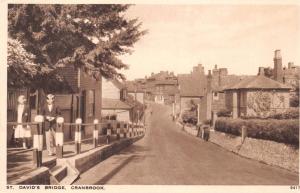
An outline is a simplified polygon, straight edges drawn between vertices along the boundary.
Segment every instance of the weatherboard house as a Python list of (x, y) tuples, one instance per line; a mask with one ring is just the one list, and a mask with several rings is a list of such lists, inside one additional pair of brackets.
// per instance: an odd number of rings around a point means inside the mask
[(258, 76), (250, 77), (244, 79), (239, 82), (238, 83), (224, 89), (225, 94), (225, 98), (226, 108), (232, 112), (233, 119), (234, 118), (246, 116), (249, 117), (266, 117), (271, 114), (283, 112), (289, 108), (289, 103), (290, 93), (291, 87), (283, 84), (277, 81), (271, 79), (264, 76), (264, 68), (260, 67)]
[(127, 89), (124, 84), (115, 79), (106, 79), (102, 77), (102, 108), (101, 113), (102, 111), (102, 117), (116, 116), (116, 120), (128, 122), (131, 120), (131, 116), (130, 116), (133, 106), (128, 103), (127, 100), (128, 96)]

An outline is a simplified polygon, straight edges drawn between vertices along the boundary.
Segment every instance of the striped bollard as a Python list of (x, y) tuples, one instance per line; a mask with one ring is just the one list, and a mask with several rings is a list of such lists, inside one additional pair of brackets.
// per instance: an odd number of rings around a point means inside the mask
[(75, 137), (75, 152), (76, 154), (80, 154), (81, 150), (81, 128), (82, 120), (81, 118), (77, 118), (75, 122), (76, 126)]
[(98, 131), (98, 127), (97, 126), (99, 123), (98, 119), (95, 119), (94, 122), (95, 126), (94, 124), (93, 139), (93, 145), (95, 149), (98, 145), (98, 135), (99, 137)]
[(112, 130), (111, 129), (111, 124), (109, 123), (107, 127), (107, 139), (106, 140), (107, 144), (109, 144), (111, 139), (110, 140)]
[(63, 128), (64, 118), (62, 117), (58, 117), (56, 121), (57, 123), (56, 133), (55, 135), (56, 139), (55, 137), (56, 145), (56, 152), (57, 158), (63, 158), (63, 149), (64, 139)]
[(36, 131), (34, 132), (33, 139), (33, 149), (34, 147), (33, 154), (33, 158), (34, 162), (38, 168), (42, 166), (42, 160), (43, 142), (43, 130), (42, 130), (44, 118), (42, 115), (36, 115), (34, 121), (38, 123), (37, 124)]

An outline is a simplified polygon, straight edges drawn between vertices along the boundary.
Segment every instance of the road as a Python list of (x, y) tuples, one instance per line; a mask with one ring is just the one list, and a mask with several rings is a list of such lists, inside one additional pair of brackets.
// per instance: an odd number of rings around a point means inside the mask
[(170, 107), (154, 104), (152, 104), (153, 114), (148, 120), (149, 128), (147, 129), (145, 137), (126, 149), (104, 161), (82, 174), (80, 178), (75, 184), (101, 184), (124, 185), (203, 185), (285, 185), (298, 184), (298, 174), (293, 173), (283, 169), (267, 165), (254, 160), (247, 159), (225, 150), (218, 146), (187, 134), (181, 128), (171, 121), (170, 112)]

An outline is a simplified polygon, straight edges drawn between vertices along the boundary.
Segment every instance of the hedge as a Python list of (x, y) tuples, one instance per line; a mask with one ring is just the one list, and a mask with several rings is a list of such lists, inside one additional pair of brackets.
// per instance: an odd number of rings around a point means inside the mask
[(193, 111), (184, 111), (181, 116), (181, 118), (183, 122), (183, 123), (187, 124), (186, 123), (193, 125), (196, 125), (197, 123), (197, 113)]
[(239, 136), (241, 135), (241, 130), (242, 126), (245, 126), (247, 130), (247, 136), (253, 138), (268, 140), (276, 141), (277, 142), (295, 145), (299, 148), (299, 119), (282, 120), (272, 119), (268, 119), (264, 120), (260, 119), (242, 119), (222, 118), (218, 118), (215, 126), (215, 130), (222, 132), (228, 133)]

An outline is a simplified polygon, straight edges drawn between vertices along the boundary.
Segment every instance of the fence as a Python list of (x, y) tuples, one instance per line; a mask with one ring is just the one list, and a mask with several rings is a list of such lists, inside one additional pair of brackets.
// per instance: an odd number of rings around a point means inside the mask
[[(116, 140), (120, 140), (122, 138), (130, 138), (142, 135), (144, 134), (144, 126), (139, 124), (134, 124), (130, 122), (124, 122), (109, 120), (100, 123), (98, 119), (96, 119), (91, 123), (82, 123), (82, 119), (79, 118), (75, 120), (75, 123), (65, 123), (63, 117), (57, 117), (56, 122), (55, 140), (56, 150), (56, 154), (57, 158), (64, 158), (64, 150), (63, 148), (65, 144), (64, 139), (64, 125), (73, 127), (72, 132), (75, 132), (74, 142), (75, 154), (80, 154), (82, 142), (87, 141), (92, 141), (92, 149), (99, 147), (100, 143), (99, 137), (104, 137), (105, 139), (104, 144), (108, 144), (112, 142), (112, 136), (116, 136)], [(37, 115), (34, 120), (34, 122), (19, 123), (15, 122), (7, 122), (7, 125), (13, 126), (22, 125), (29, 125), (35, 127), (31, 127), (32, 138), (33, 142), (33, 160), (36, 167), (42, 167), (42, 161), (43, 142), (44, 126), (44, 117), (40, 115)], [(94, 137), (82, 140), (82, 126), (94, 126), (93, 135)]]

